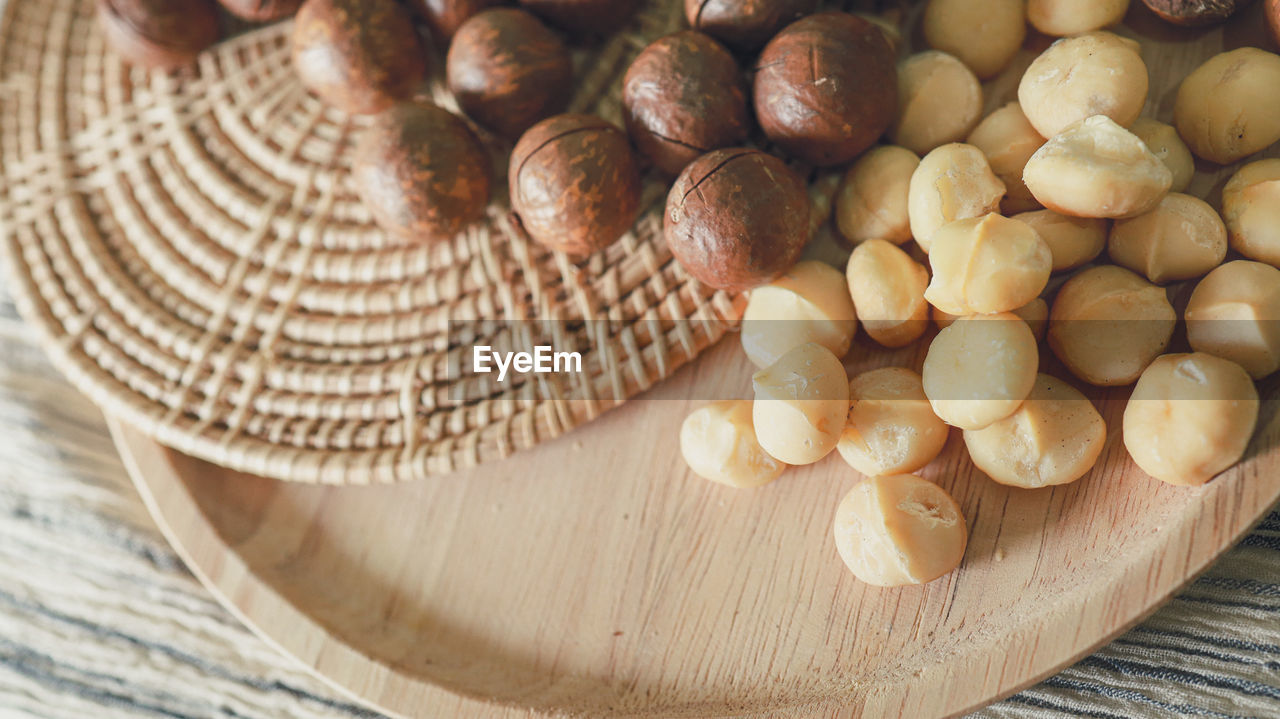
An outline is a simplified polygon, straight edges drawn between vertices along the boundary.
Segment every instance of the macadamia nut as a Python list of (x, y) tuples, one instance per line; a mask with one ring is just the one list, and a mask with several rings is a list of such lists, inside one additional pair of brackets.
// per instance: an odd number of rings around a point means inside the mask
[(921, 376), (907, 368), (889, 367), (863, 372), (850, 382), (850, 411), (837, 448), (842, 458), (857, 471), (869, 476), (887, 475), (914, 472), (925, 466), (940, 454), (947, 440), (949, 429), (934, 413), (924, 392)]
[(1148, 148), (1142, 141), (1106, 116), (1096, 115), (1074, 125), (1052, 138), (1031, 157), (1024, 171), (1024, 180), (1036, 199), (1048, 208), (1064, 214), (1083, 217), (1123, 218), (1136, 216), (1154, 208), (1167, 193), (1172, 183), (1172, 173)]
[(754, 390), (753, 419), (758, 441), (771, 456), (788, 464), (799, 465), (815, 463), (835, 448), (842, 432), (849, 407), (849, 388), (847, 375), (839, 359), (826, 348), (816, 343), (809, 343), (790, 350), (772, 365), (755, 373), (752, 379)]
[(767, 367), (791, 350), (809, 342), (817, 342), (839, 357), (846, 355), (857, 326), (855, 310), (845, 279), (838, 270), (820, 261), (809, 260), (798, 263), (778, 279), (751, 291), (741, 325), (741, 343), (750, 360), (758, 367)]
[(933, 275), (924, 297), (935, 307), (955, 315), (986, 314), (1009, 311), (1022, 306), (1037, 297), (1046, 285), (1051, 271), (1052, 257), (1049, 248), (1034, 229), (1024, 223), (992, 213), (983, 217), (958, 220), (942, 227), (933, 236), (929, 257)]
[(711, 403), (699, 408), (688, 415), (682, 424), (680, 432), (680, 445), (683, 458), (693, 472), (706, 479), (737, 488), (749, 488), (761, 486), (779, 477), (787, 466), (767, 454), (757, 441), (752, 418), (752, 402), (747, 400), (725, 400)]
[(1228, 360), (1197, 352), (1190, 354), (1172, 354), (1159, 357), (1143, 372), (1125, 408), (1123, 419), (1123, 436), (1126, 449), (1141, 469), (1153, 477), (1174, 485), (1199, 486), (1242, 459), (1255, 427), (1259, 409), (1258, 395), (1250, 377), (1240, 366)]
[(1058, 40), (1033, 61), (1023, 75), (1018, 90), (1018, 99), (1028, 120), (1043, 137), (1051, 138), (1077, 122), (1096, 115), (1105, 115), (1126, 128), (1139, 117), (1146, 100), (1149, 80), (1147, 69), (1139, 53), (1139, 43), (1108, 32), (1093, 32), (1087, 34)]
[(1002, 211), (1009, 213), (1034, 209), (1040, 206), (1023, 181), (1023, 171), (1028, 160), (1046, 141), (1029, 122), (1017, 102), (1012, 102), (993, 112), (980, 122), (965, 142), (979, 148), (986, 156), (994, 173), (1006, 186), (1006, 194), (1001, 204)]
[(1080, 478), (1094, 466), (1104, 446), (1107, 428), (1102, 417), (1087, 398), (1069, 384), (1051, 376), (1039, 374), (1029, 398), (1011, 415), (983, 429), (962, 433), (970, 456), (978, 468), (998, 483), (1021, 488), (1035, 488), (1070, 483)]
[(1027, 7), (1028, 21), (1039, 31), (1050, 36), (1065, 36), (1088, 32), (1119, 23), (1123, 18), (1129, 6), (1129, 0), (1028, 0)]
[(1261, 263), (1241, 260), (1227, 263), (1210, 272), (1194, 289), (1185, 312), (1188, 339), (1193, 350), (1230, 360), (1240, 365), (1255, 379), (1260, 379), (1280, 369), (1280, 269)]
[(1176, 314), (1163, 289), (1127, 270), (1116, 266), (1100, 266), (1081, 271), (1066, 282), (1058, 292), (1051, 309), (1048, 334), (1049, 344), (1056, 356), (1079, 378), (1094, 385), (1111, 386), (1128, 384), (1136, 379), (1153, 359), (1166, 349), (1174, 330)]
[(1118, 220), (1111, 230), (1108, 242), (1109, 256), (1117, 264), (1145, 275), (1153, 283), (1162, 284), (1189, 279), (1203, 275), (1222, 263), (1227, 251), (1227, 232), (1221, 219), (1213, 208), (1199, 198), (1179, 193), (1173, 193), (1166, 196), (1157, 207), (1149, 212), (1130, 219)]
[(1174, 122), (1183, 140), (1196, 156), (1220, 164), (1229, 164), (1268, 147), (1280, 138), (1280, 56), (1252, 47), (1244, 47), (1214, 56), (1186, 77), (1180, 85), (1176, 98)]
[(983, 106), (982, 88), (976, 76), (957, 58), (944, 52), (933, 50), (912, 55), (899, 62), (897, 70), (898, 94), (898, 115), (890, 131), (890, 140), (918, 154), (923, 154), (944, 144), (963, 140), (980, 120)]
[(1104, 219), (1071, 217), (1046, 209), (1017, 214), (1012, 218), (1023, 222), (1035, 229), (1048, 246), (1052, 256), (1054, 272), (1072, 269), (1087, 263), (1096, 258), (1106, 246), (1109, 225)]
[(856, 247), (849, 259), (846, 275), (848, 292), (867, 332), (876, 342), (889, 347), (902, 347), (918, 339), (927, 330), (928, 306), (924, 294), (929, 281), (928, 271), (900, 248), (883, 240), (870, 240)]
[(1280, 267), (1280, 159), (1266, 159), (1247, 164), (1233, 175), (1222, 190), (1223, 216), (1228, 231), (1230, 247), (1249, 258)]
[(1190, 151), (1173, 126), (1148, 118), (1140, 118), (1128, 129), (1146, 144), (1151, 152), (1169, 168), (1173, 177), (1170, 192), (1184, 192), (1189, 185), (1195, 172), (1194, 159)]
[(930, 47), (955, 55), (979, 77), (984, 79), (993, 77), (1006, 67), (1023, 44), (1026, 33), (1026, 20), (1023, 0), (930, 0), (924, 12), (923, 29), (926, 41)]
[(939, 333), (930, 346), (923, 367), (923, 386), (936, 415), (948, 424), (965, 429), (980, 429), (1012, 414), (1029, 394), (1034, 384), (1038, 365), (1037, 343), (1028, 325), (1015, 315), (1003, 313), (960, 318)]
[[(1049, 309), (1047, 302), (1042, 298), (1037, 297), (1025, 305), (1010, 312), (1026, 322), (1038, 342), (1044, 338), (1047, 328)], [(945, 329), (962, 316), (948, 313), (934, 307), (931, 313), (933, 320), (939, 329)]]
[(926, 583), (944, 575), (958, 567), (964, 555), (967, 539), (967, 525), (959, 507), (946, 491), (931, 482), (912, 475), (895, 475), (868, 479), (858, 484), (842, 500), (837, 510), (833, 529), (837, 551), (855, 577), (869, 584), (888, 587)]
[(882, 146), (873, 149), (862, 156), (845, 174), (838, 191), (835, 212), (837, 226), (844, 237), (855, 244), (872, 239), (881, 239), (898, 245), (912, 239), (908, 211), (908, 192), (911, 176), (920, 163), (920, 158), (910, 150), (896, 146)]
[(1005, 192), (1005, 185), (995, 175), (982, 151), (971, 145), (953, 142), (933, 150), (924, 157), (912, 176), (909, 186), (908, 211), (912, 235), (921, 248), (928, 252), (933, 233), (946, 224), (955, 220), (981, 216), (997, 211)]

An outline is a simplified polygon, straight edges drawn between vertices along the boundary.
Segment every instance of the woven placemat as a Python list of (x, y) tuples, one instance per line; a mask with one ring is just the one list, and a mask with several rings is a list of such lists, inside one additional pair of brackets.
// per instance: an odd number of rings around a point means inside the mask
[[(506, 220), (505, 157), (509, 147), (487, 137), (494, 156), (497, 194), (487, 222), (446, 243), (406, 244), (377, 229), (355, 194), (349, 172), (354, 142), (367, 119), (349, 117), (309, 95), (296, 80), (289, 54), (290, 21), (248, 30), (206, 51), (193, 66), (168, 74), (125, 66), (104, 47), (91, 0), (9, 2), (0, 31), (0, 222), (11, 285), (23, 315), (39, 329), (55, 365), (102, 408), (183, 452), (241, 471), (301, 482), (358, 483), (402, 481), (476, 465), (556, 437), (653, 385), (720, 338), (741, 316), (740, 298), (709, 290), (686, 277), (661, 239), (661, 207), (667, 187), (655, 177), (646, 179), (642, 215), (633, 230), (608, 249), (578, 263), (525, 240)], [(586, 330), (582, 372), (562, 382), (454, 385), (447, 369), (468, 346), (450, 342), (449, 323), (490, 318), (492, 341), (526, 319), (556, 318), (558, 331)], [(646, 42), (680, 26), (680, 2), (648, 2), (626, 31), (576, 56), (578, 91), (570, 108), (621, 123), (619, 78)], [(437, 79), (429, 91), (435, 101), (457, 110)]]

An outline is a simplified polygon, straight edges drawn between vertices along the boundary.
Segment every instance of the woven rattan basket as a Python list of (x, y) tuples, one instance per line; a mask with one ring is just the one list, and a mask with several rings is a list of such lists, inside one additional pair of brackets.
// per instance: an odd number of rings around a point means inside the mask
[[(741, 313), (740, 299), (710, 290), (685, 277), (660, 238), (663, 182), (647, 179), (643, 214), (631, 234), (578, 264), (529, 242), (506, 221), (506, 196), (496, 197), (488, 222), (444, 244), (404, 244), (376, 229), (348, 180), (351, 148), (363, 122), (325, 106), (297, 83), (288, 55), (289, 22), (237, 33), (177, 73), (151, 73), (126, 66), (107, 51), (94, 21), (93, 0), (10, 0), (3, 19), (0, 65), (0, 149), (4, 185), (0, 213), (10, 286), (22, 313), (39, 329), (55, 364), (102, 408), (181, 451), (239, 470), (300, 482), (365, 483), (407, 480), (476, 465), (557, 436), (609, 409), (669, 375), (731, 329)], [(492, 318), (495, 337), (513, 322), (547, 317), (591, 327), (581, 373), (562, 383), (453, 386), (447, 368), (463, 349), (450, 341), (450, 322)], [(620, 123), (619, 76), (646, 41), (678, 27), (680, 2), (649, 2), (627, 31), (576, 57), (580, 89), (571, 107)], [(507, 148), (490, 138), (496, 168), (503, 168)], [(436, 87), (433, 99), (452, 108), (452, 99)]]

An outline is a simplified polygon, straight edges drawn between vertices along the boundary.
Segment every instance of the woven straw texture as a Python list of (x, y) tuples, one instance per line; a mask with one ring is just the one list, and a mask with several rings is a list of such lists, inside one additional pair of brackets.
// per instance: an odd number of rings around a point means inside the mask
[[(506, 220), (505, 159), (509, 149), (490, 137), (499, 188), (487, 222), (446, 243), (406, 245), (375, 228), (353, 189), (349, 170), (354, 143), (367, 119), (349, 117), (309, 95), (296, 80), (289, 56), (290, 21), (237, 33), (179, 72), (151, 73), (124, 65), (104, 47), (90, 0), (9, 2), (0, 31), (0, 166), (4, 167), (0, 218), (12, 287), (22, 313), (38, 327), (56, 365), (100, 406), (179, 450), (235, 469), (286, 480), (329, 483), (393, 482), (440, 474), (512, 453), (568, 431), (661, 380), (723, 335), (739, 319), (741, 301), (690, 281), (673, 260), (660, 236), (664, 184), (647, 177), (640, 220), (617, 244), (577, 264), (528, 241)], [(487, 344), (502, 348), (531, 318), (560, 320), (547, 326), (556, 347), (584, 347), (582, 373), (565, 380), (499, 384), (473, 376), (461, 387), (449, 380), (466, 346), (450, 342), (449, 322), (489, 319)], [(575, 57), (579, 89), (570, 110), (596, 113), (620, 125), (620, 75), (648, 39), (678, 26), (680, 2), (650, 2), (627, 31)], [(436, 77), (428, 90), (435, 101), (457, 110)]]

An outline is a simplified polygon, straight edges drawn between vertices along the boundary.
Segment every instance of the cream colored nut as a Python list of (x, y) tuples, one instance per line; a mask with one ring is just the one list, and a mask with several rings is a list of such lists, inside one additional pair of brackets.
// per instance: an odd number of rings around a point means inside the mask
[(902, 29), (891, 8), (883, 14), (879, 14), (863, 11), (851, 13), (870, 22), (882, 32), (896, 55), (903, 45)]
[(962, 317), (938, 334), (932, 342), (923, 365), (923, 386), (935, 412), (945, 423), (965, 429), (980, 429), (1012, 414), (1028, 395), (1033, 387), (1038, 366), (1038, 354), (1036, 341), (1028, 325), (1015, 315), (1008, 313)]
[(1214, 209), (1199, 198), (1179, 193), (1170, 193), (1151, 211), (1133, 218), (1117, 221), (1111, 230), (1108, 242), (1109, 255), (1116, 264), (1143, 274), (1153, 283), (1162, 284), (1199, 277), (1221, 264), (1227, 252), (1227, 232), (1222, 220)]
[(928, 253), (933, 233), (944, 225), (955, 220), (981, 216), (998, 211), (1006, 186), (995, 176), (983, 152), (972, 145), (953, 143), (934, 149), (923, 158), (911, 177), (909, 188), (908, 210), (911, 229), (914, 239)]
[(1122, 20), (1129, 6), (1129, 0), (1027, 0), (1027, 17), (1032, 26), (1042, 33), (1059, 37), (1084, 33), (1117, 24)]
[(1176, 322), (1176, 314), (1163, 289), (1127, 270), (1116, 266), (1101, 266), (1084, 270), (1069, 279), (1060, 289), (1051, 308), (1048, 335), (1049, 344), (1056, 356), (1079, 378), (1094, 385), (1107, 386), (1124, 385), (1134, 381), (1154, 358), (1164, 351), (1170, 341)]
[(1138, 118), (1129, 129), (1136, 136), (1144, 142), (1155, 156), (1170, 169), (1172, 176), (1171, 192), (1184, 192), (1190, 184), (1195, 172), (1194, 159), (1190, 151), (1173, 126), (1148, 118)]
[(1026, 304), (1039, 295), (1046, 285), (1051, 272), (1052, 258), (1049, 248), (1034, 229), (1024, 223), (992, 213), (980, 218), (958, 220), (942, 227), (934, 234), (929, 256), (933, 277), (924, 295), (929, 304), (955, 315), (986, 314), (1010, 311)]
[(1082, 217), (1119, 218), (1132, 217), (1153, 209), (1167, 193), (1172, 181), (1172, 173), (1138, 138), (1105, 116), (1098, 115), (1077, 123), (1049, 140), (1028, 162), (1024, 171), (1024, 180), (1036, 199), (1048, 208), (1064, 214)]
[(850, 257), (846, 274), (848, 291), (862, 321), (862, 326), (873, 340), (887, 347), (902, 347), (918, 339), (927, 330), (928, 306), (923, 296), (929, 281), (928, 271), (900, 248), (883, 240), (870, 240), (856, 247)]
[(1280, 139), (1280, 75), (1280, 56), (1252, 47), (1244, 47), (1214, 56), (1186, 77), (1180, 85), (1175, 103), (1174, 125), (1189, 148), (1196, 156), (1220, 164), (1229, 164), (1268, 147)]
[(869, 476), (887, 475), (914, 472), (925, 466), (940, 454), (947, 440), (949, 429), (934, 413), (924, 392), (920, 375), (907, 368), (890, 367), (863, 372), (850, 382), (850, 410), (837, 449), (843, 459), (857, 471)]
[(1104, 446), (1106, 435), (1105, 421), (1089, 400), (1069, 384), (1051, 376), (1040, 374), (1029, 397), (1012, 415), (981, 430), (965, 431), (963, 435), (970, 457), (978, 468), (998, 483), (1021, 488), (1035, 488), (1070, 483), (1080, 478), (1094, 466)]
[(1197, 351), (1190, 354), (1172, 354), (1159, 357), (1142, 373), (1125, 408), (1123, 419), (1123, 438), (1126, 449), (1140, 468), (1153, 477), (1174, 485), (1199, 486), (1241, 460), (1254, 430), (1259, 410), (1258, 394), (1249, 376), (1237, 363)]
[(947, 492), (933, 483), (913, 475), (894, 475), (867, 479), (854, 487), (843, 499), (837, 509), (833, 529), (836, 546), (841, 558), (858, 579), (872, 585), (888, 587), (927, 583), (944, 575), (959, 566), (966, 548), (968, 529), (960, 508)]
[(749, 488), (761, 486), (779, 477), (786, 468), (785, 464), (773, 458), (762, 448), (757, 440), (752, 419), (752, 402), (748, 400), (724, 400), (711, 403), (699, 408), (688, 415), (682, 424), (680, 432), (680, 445), (683, 458), (693, 472), (706, 479), (737, 488)]
[(849, 407), (849, 389), (847, 375), (839, 359), (821, 344), (809, 343), (792, 349), (770, 366), (755, 373), (753, 377), (754, 396), (753, 421), (759, 443), (771, 456), (785, 463), (796, 465), (811, 464), (821, 459), (834, 449), (842, 432)]
[(896, 121), (890, 130), (890, 140), (918, 154), (923, 154), (942, 145), (963, 140), (976, 125), (981, 117), (983, 102), (982, 88), (976, 76), (956, 57), (934, 49), (909, 56), (898, 63), (898, 112)]
[[(1047, 329), (1049, 310), (1048, 304), (1044, 299), (1037, 297), (1025, 305), (1010, 312), (1017, 316), (1027, 323), (1037, 341), (1043, 340)], [(954, 323), (961, 316), (951, 314), (934, 307), (932, 311), (932, 318), (939, 329), (944, 329)]]
[(1223, 217), (1228, 230), (1230, 247), (1248, 258), (1280, 267), (1280, 159), (1264, 159), (1247, 164), (1233, 175), (1223, 189)]
[(1078, 122), (1096, 115), (1108, 116), (1121, 126), (1128, 127), (1138, 118), (1146, 101), (1149, 79), (1136, 42), (1107, 32), (1095, 32), (1058, 40), (1033, 61), (1023, 75), (1018, 90), (1018, 100), (1030, 123), (1043, 137), (1051, 138)]
[(1108, 223), (1104, 219), (1071, 217), (1046, 209), (1027, 212), (1014, 215), (1013, 219), (1021, 221), (1035, 229), (1048, 246), (1051, 252), (1054, 272), (1072, 269), (1095, 259), (1105, 249), (1108, 232)]
[(920, 163), (919, 157), (908, 149), (896, 146), (880, 146), (866, 153), (850, 168), (844, 177), (837, 194), (835, 214), (838, 227), (844, 237), (855, 244), (872, 239), (880, 239), (901, 245), (912, 238), (908, 211), (908, 192), (911, 176)]
[(1185, 312), (1188, 339), (1192, 349), (1227, 359), (1239, 364), (1255, 379), (1260, 379), (1280, 369), (1280, 269), (1262, 263), (1240, 260), (1227, 263), (1210, 272), (1194, 289)]
[(955, 55), (980, 78), (992, 78), (1006, 67), (1023, 44), (1026, 33), (1026, 20), (1023, 0), (930, 0), (924, 12), (923, 25), (924, 36), (930, 47)]
[(1017, 102), (1012, 102), (993, 112), (980, 122), (965, 142), (980, 149), (986, 156), (994, 173), (1005, 184), (1007, 191), (1000, 207), (1006, 214), (1033, 209), (1040, 206), (1023, 181), (1023, 171), (1028, 160), (1046, 141), (1029, 122)]
[(750, 360), (758, 367), (767, 367), (794, 348), (809, 342), (817, 342), (841, 358), (847, 353), (857, 327), (856, 313), (844, 278), (838, 270), (821, 261), (805, 260), (798, 263), (776, 280), (751, 291), (743, 317), (740, 336), (742, 345)]

